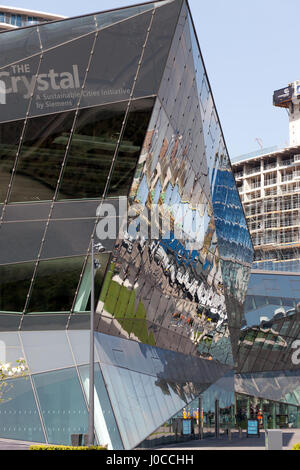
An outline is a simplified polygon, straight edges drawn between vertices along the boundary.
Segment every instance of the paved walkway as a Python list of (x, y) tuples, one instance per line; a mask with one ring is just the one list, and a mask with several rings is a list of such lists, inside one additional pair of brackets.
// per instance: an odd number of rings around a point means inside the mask
[[(231, 441), (224, 437), (218, 439), (212, 438), (208, 438), (201, 441), (194, 440), (186, 443), (174, 444), (167, 446), (154, 448), (151, 450), (165, 450), (169, 449), (184, 450), (257, 450), (265, 450), (265, 435), (262, 430), (260, 438), (247, 438), (244, 431), (242, 438), (239, 438), (238, 433), (233, 433)], [(289, 430), (283, 430), (283, 450), (291, 450), (294, 445), (300, 442), (300, 429), (294, 430), (287, 429)], [(0, 450), (28, 450), (30, 445), (34, 443), (29, 442), (8, 440), (6, 439), (0, 439)]]
[(17, 441), (5, 439), (0, 438), (0, 450), (29, 450), (29, 446), (33, 444), (31, 442)]
[[(201, 441), (197, 440), (184, 443), (174, 444), (162, 447), (156, 447), (155, 450), (177, 449), (178, 450), (265, 450), (265, 434), (263, 430), (259, 438), (247, 438), (244, 431), (242, 439), (237, 433), (232, 434), (232, 439), (230, 442), (226, 436), (219, 439), (212, 438), (208, 438)], [(300, 429), (294, 430), (288, 429), (286, 430), (282, 430), (283, 434), (283, 450), (291, 450), (294, 445), (300, 442)]]

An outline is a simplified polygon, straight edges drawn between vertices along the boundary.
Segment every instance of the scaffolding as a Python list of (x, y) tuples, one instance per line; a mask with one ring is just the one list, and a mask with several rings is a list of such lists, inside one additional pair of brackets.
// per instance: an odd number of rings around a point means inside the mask
[(257, 157), (255, 162), (248, 160), (233, 163), (234, 173), (238, 175), (237, 183), (255, 250), (255, 262), (273, 261), (278, 263), (293, 260), (300, 260), (300, 146), (294, 150), (289, 148), (283, 151)]

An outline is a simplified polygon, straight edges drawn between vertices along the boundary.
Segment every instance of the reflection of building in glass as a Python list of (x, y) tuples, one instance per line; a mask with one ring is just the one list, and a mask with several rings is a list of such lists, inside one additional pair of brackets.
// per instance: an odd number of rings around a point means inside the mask
[(57, 20), (64, 18), (60, 15), (56, 15), (47, 13), (13, 7), (11, 7), (0, 5), (0, 31), (4, 31), (13, 30), (19, 27), (23, 27), (38, 24), (43, 22), (47, 22)]
[[(70, 443), (70, 435), (87, 431), (88, 356), (91, 262), (89, 254), (92, 234), (98, 234), (106, 251), (96, 256), (100, 266), (95, 275), (97, 302), (95, 333), (96, 346), (95, 423), (97, 440), (114, 448), (132, 449), (201, 394), (211, 424), (216, 400), (227, 419), (234, 406), (233, 369), (238, 362), (237, 351), (243, 318), (243, 307), (252, 259), (252, 246), (187, 3), (181, 0), (167, 0), (0, 33), (0, 69), (3, 92), (0, 108), (0, 333), (2, 361), (11, 361), (24, 355), (30, 369), (30, 380), (17, 379), (0, 406), (0, 436), (49, 443)], [(106, 239), (105, 225), (112, 224), (116, 230)], [(128, 224), (124, 229), (122, 207), (128, 208)]]
[[(247, 416), (255, 420), (260, 411), (262, 415), (262, 427), (270, 429), (291, 429), (300, 427), (300, 420), (299, 407), (293, 403), (293, 400), (289, 393), (286, 403), (284, 400), (284, 396), (280, 395), (276, 398), (270, 399), (272, 398), (267, 399), (263, 398), (263, 394), (261, 391), (259, 396), (251, 395), (252, 396), (247, 395), (247, 390), (243, 389), (241, 394), (238, 393), (236, 398), (237, 406), (240, 411), (240, 423), (242, 427), (246, 428), (246, 422)], [(266, 382), (273, 379), (271, 377), (265, 376)], [(297, 405), (299, 402), (299, 391), (298, 396), (295, 402)], [(269, 391), (266, 395), (270, 396), (272, 395)], [(296, 393), (296, 389), (294, 389), (294, 394)]]

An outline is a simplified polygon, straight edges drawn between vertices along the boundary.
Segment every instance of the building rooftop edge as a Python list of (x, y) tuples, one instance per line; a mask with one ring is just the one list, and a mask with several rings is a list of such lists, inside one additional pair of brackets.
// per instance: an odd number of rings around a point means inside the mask
[(8, 6), (0, 4), (0, 10), (4, 10), (8, 12), (15, 13), (27, 14), (36, 16), (40, 16), (44, 18), (53, 19), (63, 19), (67, 18), (66, 16), (55, 14), (34, 10), (21, 8), (17, 7)]
[(260, 151), (251, 154), (251, 153), (231, 158), (231, 164), (234, 166), (240, 163), (245, 162), (256, 159), (259, 160), (264, 157), (268, 157), (267, 156), (279, 154), (299, 149), (300, 152), (300, 145), (297, 146), (290, 146), (283, 148), (278, 148), (277, 146), (271, 147), (268, 149), (263, 149), (260, 153)]
[(0, 26), (1, 30), (3, 27), (3, 29), (12, 30), (18, 29), (18, 26), (9, 24), (10, 23), (6, 23), (0, 22)]
[[(127, 5), (123, 7), (117, 7), (109, 9), (80, 14), (73, 16), (64, 16), (44, 13), (36, 11), (31, 10), (19, 9), (11, 7), (7, 7), (3, 5), (0, 5), (0, 9), (3, 8), (7, 8), (12, 10), (15, 12), (19, 10), (24, 13), (29, 12), (42, 15), (45, 15), (45, 19), (52, 19), (53, 22), (58, 21), (65, 21), (78, 19), (100, 14), (123, 10), (149, 4), (153, 4), (154, 5), (165, 2), (170, 3), (177, 0), (153, 0), (151, 1), (147, 1), (135, 3), (131, 5)], [(38, 25), (27, 25), (16, 28), (20, 29), (36, 27)], [(10, 32), (12, 31), (0, 31), (0, 33)], [(188, 0), (182, 0), (185, 1), (188, 5)]]
[(143, 1), (122, 7), (117, 7), (109, 9), (96, 11), (93, 12), (80, 14), (72, 17), (55, 14), (48, 13), (35, 10), (32, 10), (15, 7), (8, 6), (0, 4), (0, 9), (5, 9), (10, 12), (30, 13), (32, 14), (44, 16), (46, 18), (52, 18), (53, 20), (58, 19), (56, 20), (72, 19), (79, 18), (96, 14), (106, 13), (119, 10), (124, 10), (126, 9), (149, 4), (164, 3), (162, 2), (167, 1), (171, 2), (174, 0), (150, 0), (146, 1)]

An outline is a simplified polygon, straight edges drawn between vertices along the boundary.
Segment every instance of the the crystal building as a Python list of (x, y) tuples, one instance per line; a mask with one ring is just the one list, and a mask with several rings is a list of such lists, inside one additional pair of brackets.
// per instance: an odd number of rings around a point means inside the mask
[(110, 449), (130, 449), (136, 447), (164, 423), (201, 394), (205, 413), (233, 413), (234, 401), (233, 373), (237, 363), (244, 302), (252, 259), (253, 249), (187, 2), (183, 0), (166, 0), (0, 33), (0, 335), (0, 360), (7, 363), (24, 356), (29, 368), (29, 377), (11, 380), (0, 405), (0, 436), (31, 441), (70, 444), (70, 434), (87, 432), (87, 412), (89, 381), (89, 336), (91, 277), (91, 241), (93, 234), (106, 250), (96, 255), (95, 286), (97, 305), (95, 328), (95, 428), (97, 442), (108, 445)]

